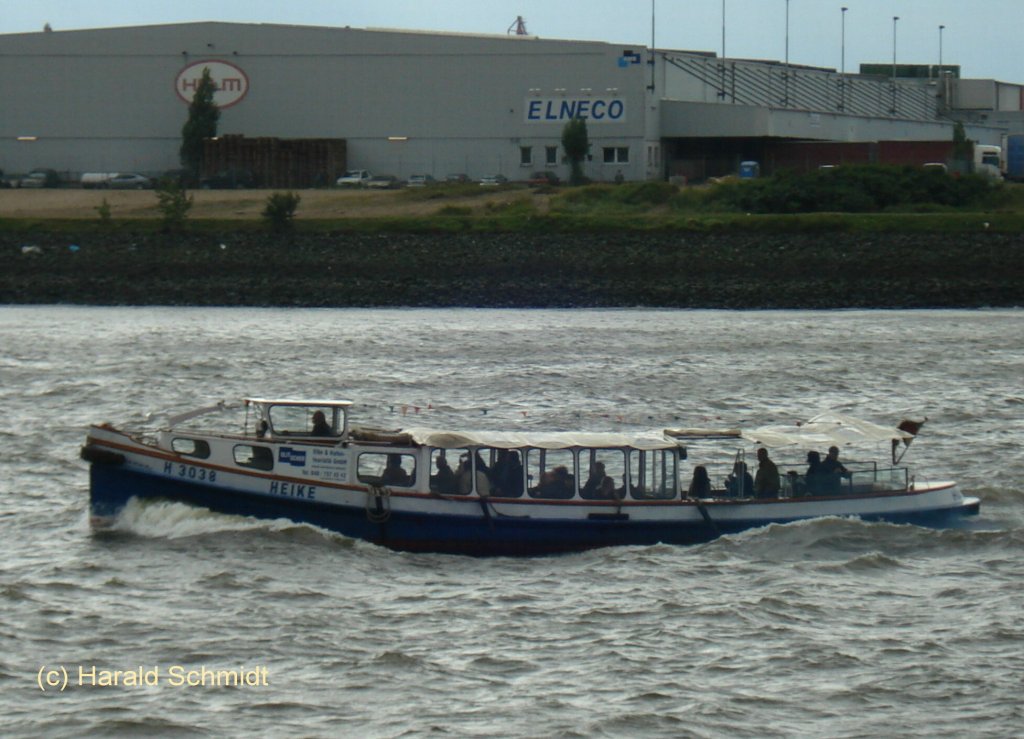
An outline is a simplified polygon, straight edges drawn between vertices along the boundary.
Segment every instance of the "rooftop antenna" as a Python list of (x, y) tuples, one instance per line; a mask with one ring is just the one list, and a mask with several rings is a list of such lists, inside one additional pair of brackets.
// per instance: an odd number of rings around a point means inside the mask
[(516, 20), (511, 24), (507, 30), (507, 34), (511, 34), (515, 31), (515, 35), (522, 36), (528, 35), (524, 18), (521, 16), (517, 16)]

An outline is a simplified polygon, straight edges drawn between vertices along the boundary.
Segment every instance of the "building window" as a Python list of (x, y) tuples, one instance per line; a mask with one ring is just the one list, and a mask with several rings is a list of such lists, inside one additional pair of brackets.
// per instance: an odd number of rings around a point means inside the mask
[(629, 147), (603, 147), (603, 162), (606, 164), (625, 164), (629, 162)]
[(558, 162), (558, 146), (547, 146), (545, 149), (545, 161), (546, 165), (556, 165)]
[(526, 146), (522, 146), (520, 149), (520, 165), (526, 167), (532, 165), (532, 147)]

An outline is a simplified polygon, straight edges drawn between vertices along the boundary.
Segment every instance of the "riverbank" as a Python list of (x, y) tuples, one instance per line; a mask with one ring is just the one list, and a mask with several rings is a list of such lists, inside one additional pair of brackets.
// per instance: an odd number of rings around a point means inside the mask
[(615, 231), (552, 233), (543, 231), (430, 233), (310, 232), (276, 235), (260, 229), (211, 229), (174, 235), (143, 229), (64, 228), (0, 230), (0, 253), (6, 266), (0, 276), (0, 303), (53, 303), (110, 305), (332, 306), (659, 307), (757, 309), (768, 308), (849, 308), (1000, 307), (1024, 305), (1024, 237), (1018, 232), (884, 232)]

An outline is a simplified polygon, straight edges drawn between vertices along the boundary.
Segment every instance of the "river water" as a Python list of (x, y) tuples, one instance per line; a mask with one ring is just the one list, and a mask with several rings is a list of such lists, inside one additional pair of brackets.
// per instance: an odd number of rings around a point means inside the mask
[[(0, 464), (0, 736), (292, 736), (653, 737), (1019, 737), (1024, 726), (1024, 385), (1024, 311), (801, 312), (187, 309), (189, 308), (0, 307), (0, 398), (4, 415)], [(174, 504), (156, 503), (129, 509), (113, 533), (93, 534), (86, 523), (87, 469), (77, 455), (89, 423), (159, 422), (160, 414), (245, 396), (351, 397), (357, 420), (386, 425), (612, 430), (795, 421), (832, 408), (886, 423), (908, 415), (930, 418), (909, 454), (918, 476), (952, 478), (983, 501), (982, 514), (965, 529), (938, 531), (837, 519), (771, 527), (693, 547), (626, 547), (551, 558), (489, 559), (395, 553), (305, 526), (216, 515)], [(143, 684), (94, 685), (117, 671), (140, 671)], [(216, 670), (236, 670), (252, 685), (212, 686)]]

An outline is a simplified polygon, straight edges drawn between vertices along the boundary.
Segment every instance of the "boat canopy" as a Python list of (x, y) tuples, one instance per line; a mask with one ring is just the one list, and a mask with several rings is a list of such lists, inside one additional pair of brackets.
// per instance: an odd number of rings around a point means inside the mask
[(348, 407), (352, 405), (352, 401), (336, 399), (326, 400), (289, 399), (244, 398), (245, 404), (272, 406), (276, 405), (306, 407)]
[(454, 431), (425, 428), (403, 429), (417, 445), (446, 449), (471, 448), (477, 447), (505, 449), (534, 448), (551, 450), (581, 448), (628, 448), (642, 450), (674, 449), (679, 447), (678, 442), (658, 434), (634, 434), (570, 432), (540, 432)]
[(904, 429), (885, 426), (829, 411), (797, 425), (773, 425), (749, 429), (682, 428), (665, 430), (666, 435), (681, 440), (714, 440), (741, 439), (772, 448), (788, 446), (823, 446), (897, 440), (908, 444), (914, 437), (913, 433)]
[(853, 444), (862, 442), (901, 441), (908, 443), (914, 438), (914, 434), (900, 428), (888, 427), (836, 413), (829, 412), (817, 416), (802, 424), (794, 426), (768, 426), (742, 431), (742, 438), (769, 447), (777, 447), (793, 445), (816, 445), (820, 446)]

